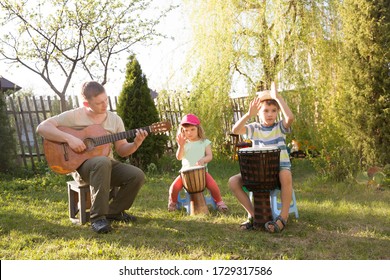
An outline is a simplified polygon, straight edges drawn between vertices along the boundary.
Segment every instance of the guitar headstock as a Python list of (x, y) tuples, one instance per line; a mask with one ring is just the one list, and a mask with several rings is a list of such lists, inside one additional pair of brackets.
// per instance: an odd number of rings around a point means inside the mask
[(168, 121), (161, 121), (163, 122), (154, 123), (150, 126), (151, 132), (156, 133), (160, 133), (168, 131), (171, 129), (171, 123)]

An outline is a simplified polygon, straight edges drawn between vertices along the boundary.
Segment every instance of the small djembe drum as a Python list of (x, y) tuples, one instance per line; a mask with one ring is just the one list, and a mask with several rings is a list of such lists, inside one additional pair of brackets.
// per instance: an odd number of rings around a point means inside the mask
[(263, 227), (266, 222), (272, 220), (272, 212), (270, 204), (270, 192), (280, 186), (279, 179), (280, 149), (275, 146), (267, 146), (269, 147), (244, 148), (238, 151), (239, 164), (243, 183), (247, 190), (253, 192), (254, 215), (254, 227)]
[(209, 212), (204, 196), (203, 192), (206, 186), (206, 168), (203, 166), (197, 166), (181, 170), (180, 172), (183, 184), (183, 185), (186, 190), (190, 195), (190, 215), (204, 214), (208, 214)]

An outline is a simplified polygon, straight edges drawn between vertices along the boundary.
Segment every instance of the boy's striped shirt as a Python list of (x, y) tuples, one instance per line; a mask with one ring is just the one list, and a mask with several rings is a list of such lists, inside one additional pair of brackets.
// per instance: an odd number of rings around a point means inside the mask
[(252, 140), (254, 146), (277, 146), (281, 150), (280, 157), (280, 168), (291, 168), (291, 164), (288, 153), (286, 143), (286, 134), (291, 132), (291, 128), (286, 129), (283, 125), (283, 121), (281, 120), (273, 125), (268, 127), (256, 122), (245, 125), (247, 137)]

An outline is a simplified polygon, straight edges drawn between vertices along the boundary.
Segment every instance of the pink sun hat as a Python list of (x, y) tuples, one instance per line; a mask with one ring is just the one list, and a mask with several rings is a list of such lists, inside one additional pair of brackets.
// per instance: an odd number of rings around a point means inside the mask
[(189, 114), (185, 115), (182, 119), (180, 124), (183, 125), (183, 124), (198, 125), (200, 124), (200, 119), (199, 121), (198, 117), (193, 114)]

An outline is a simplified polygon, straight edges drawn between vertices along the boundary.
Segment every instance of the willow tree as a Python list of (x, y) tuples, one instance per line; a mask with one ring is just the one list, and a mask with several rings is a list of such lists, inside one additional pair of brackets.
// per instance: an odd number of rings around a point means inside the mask
[[(308, 78), (313, 71), (310, 64), (310, 53), (312, 49), (313, 28), (318, 28), (322, 11), (317, 8), (318, 1), (305, 2), (293, 0), (289, 1), (221, 0), (197, 0), (190, 3), (192, 10), (192, 19), (194, 38), (194, 50), (191, 55), (188, 65), (195, 69), (194, 88), (186, 110), (200, 115), (205, 121), (206, 130), (212, 140), (218, 143), (223, 140), (227, 131), (222, 131), (224, 116), (233, 119), (229, 101), (230, 94), (239, 93), (252, 94), (259, 90), (269, 89), (272, 80), (279, 80), (280, 90), (295, 89), (306, 92), (312, 80)], [(305, 108), (311, 108), (307, 113), (314, 116), (315, 100), (301, 95), (291, 97), (296, 107), (292, 109), (296, 111), (303, 101)]]
[(382, 0), (373, 1), (361, 0), (345, 0), (340, 8), (340, 14), (342, 19), (343, 49), (343, 58), (341, 66), (342, 74), (340, 79), (339, 106), (339, 119), (345, 132), (343, 136), (349, 148), (348, 151), (354, 155), (354, 165), (360, 162), (362, 166), (373, 165), (384, 165), (389, 163), (390, 153), (389, 147), (390, 143), (390, 56), (389, 48), (390, 36), (390, 1)]
[(216, 1), (189, 1), (189, 9), (191, 9), (191, 15), (193, 27), (194, 47), (187, 64), (190, 68), (189, 70), (195, 73), (193, 80), (193, 88), (188, 98), (184, 98), (184, 111), (195, 114), (200, 118), (202, 125), (205, 129), (207, 137), (213, 142), (214, 147), (220, 147), (225, 138), (223, 118), (224, 114), (231, 116), (229, 98), (228, 94), (231, 88), (230, 74), (231, 70), (230, 59), (234, 51), (233, 46), (231, 41), (232, 37), (233, 21), (229, 20), (234, 16), (234, 9), (229, 1), (221, 1), (220, 5), (216, 5)]
[(1, 0), (0, 5), (0, 25), (2, 26), (0, 42), (0, 55), (9, 62), (26, 68), (44, 80), (60, 99), (62, 110), (66, 110), (66, 102), (65, 95), (73, 77), (77, 75), (89, 76), (91, 80), (98, 80), (103, 84), (107, 83), (109, 70), (115, 67), (115, 60), (120, 59), (119, 54), (130, 50), (133, 45), (139, 42), (147, 42), (162, 35), (156, 32), (156, 26), (160, 21), (173, 7), (169, 7), (152, 17), (145, 12), (149, 7), (151, 2), (146, 0), (132, 0), (120, 1), (98, 0), (43, 0), (31, 2), (27, 1)]
[(337, 116), (337, 80), (341, 74), (339, 65), (340, 65), (341, 40), (340, 35), (340, 18), (338, 12), (339, 0), (318, 0), (305, 3), (304, 15), (301, 22), (302, 34), (305, 35), (295, 39), (295, 43), (298, 49), (294, 59), (284, 68), (285, 74), (284, 80), (288, 80), (287, 85), (294, 85), (294, 91), (287, 95), (288, 100), (290, 105), (294, 106), (296, 116), (296, 120), (293, 125), (293, 132), (299, 141), (307, 141), (309, 146), (314, 146), (318, 150), (332, 150), (341, 146), (339, 122)]

